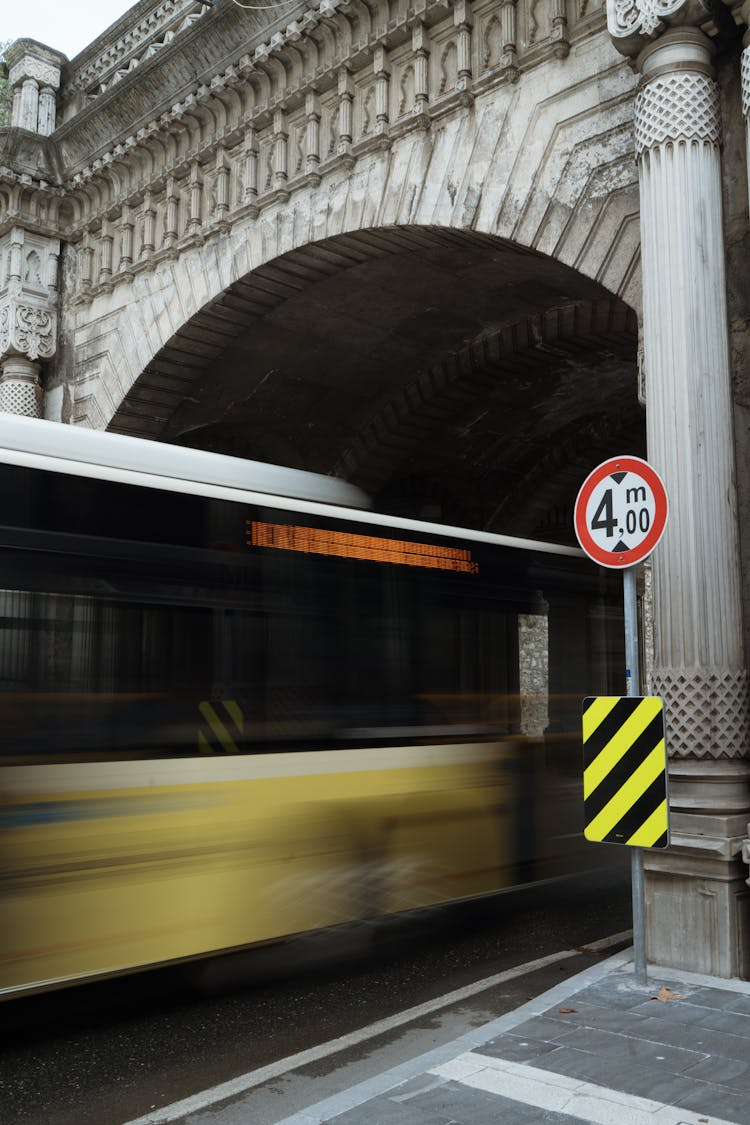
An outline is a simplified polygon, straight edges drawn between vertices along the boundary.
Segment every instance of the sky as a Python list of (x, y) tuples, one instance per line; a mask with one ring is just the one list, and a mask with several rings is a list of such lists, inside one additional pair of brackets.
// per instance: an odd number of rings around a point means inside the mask
[(60, 51), (72, 58), (77, 54), (132, 6), (135, 0), (0, 0), (0, 41), (22, 38), (32, 38)]

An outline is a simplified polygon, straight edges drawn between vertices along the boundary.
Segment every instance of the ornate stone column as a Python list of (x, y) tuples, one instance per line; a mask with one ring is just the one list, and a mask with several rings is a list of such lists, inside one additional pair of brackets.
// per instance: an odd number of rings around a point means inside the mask
[(748, 689), (744, 655), (722, 212), (719, 98), (713, 75), (711, 42), (694, 24), (706, 22), (709, 13), (697, 0), (608, 0), (609, 30), (618, 49), (633, 56), (642, 78), (635, 105), (635, 145), (639, 168), (643, 290), (643, 338), (646, 379), (648, 457), (666, 481), (671, 506), (670, 523), (653, 560), (654, 666), (651, 690), (664, 698), (667, 713), (672, 846), (666, 853), (646, 852), (648, 954), (657, 963), (731, 977), (748, 971), (748, 898), (739, 857), (750, 800), (748, 781)]
[(54, 354), (56, 343), (56, 319), (57, 273), (60, 242), (15, 227), (0, 239), (0, 411), (39, 417), (42, 411), (41, 362)]
[[(58, 240), (15, 226), (0, 236), (0, 411), (38, 417), (42, 414), (42, 362), (52, 357), (56, 347), (57, 274), (60, 245)], [(33, 40), (21, 39), (11, 44), (6, 53), (9, 80), (13, 93), (11, 126), (46, 137), (54, 131), (56, 122), (56, 100), (66, 56)]]
[[(748, 191), (750, 196), (750, 0), (743, 0), (739, 3), (734, 0), (725, 0), (738, 24), (744, 24), (746, 29), (742, 40), (743, 50), (741, 56), (740, 74), (741, 80), (741, 99), (742, 111), (745, 123), (745, 149)], [(750, 866), (750, 823), (748, 823), (746, 837), (743, 841), (743, 861)], [(750, 877), (746, 881), (750, 887)]]
[(741, 15), (747, 29), (743, 37), (743, 49), (741, 57), (741, 82), (742, 110), (745, 122), (746, 153), (748, 185), (750, 191), (750, 0), (746, 0), (741, 6)]

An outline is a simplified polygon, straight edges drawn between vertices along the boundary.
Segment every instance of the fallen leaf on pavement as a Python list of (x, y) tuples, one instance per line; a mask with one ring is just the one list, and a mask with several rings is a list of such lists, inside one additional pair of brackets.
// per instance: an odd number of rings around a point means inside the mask
[(562, 1014), (571, 1014), (576, 1013), (576, 1009), (564, 1007), (558, 1010)]
[(659, 1001), (665, 1003), (671, 1000), (679, 1000), (684, 998), (681, 995), (673, 992), (665, 986), (663, 986), (656, 995), (651, 998)]

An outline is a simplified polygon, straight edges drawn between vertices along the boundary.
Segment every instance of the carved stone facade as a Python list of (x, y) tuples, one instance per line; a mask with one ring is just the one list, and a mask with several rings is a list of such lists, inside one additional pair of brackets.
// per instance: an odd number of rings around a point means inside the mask
[[(604, 395), (602, 371), (641, 325), (641, 400), (647, 402), (648, 454), (668, 482), (673, 517), (653, 564), (653, 687), (665, 695), (669, 719), (675, 847), (648, 862), (651, 954), (660, 961), (732, 975), (750, 971), (750, 940), (740, 856), (748, 818), (748, 699), (745, 652), (750, 585), (739, 565), (750, 541), (750, 476), (742, 466), (744, 367), (750, 368), (750, 313), (738, 295), (747, 281), (727, 283), (725, 261), (740, 259), (738, 231), (747, 232), (747, 199), (737, 188), (736, 118), (750, 106), (748, 47), (740, 59), (735, 31), (749, 16), (738, 4), (711, 10), (699, 0), (608, 0), (517, 0), (315, 0), (264, 11), (190, 0), (143, 0), (70, 63), (51, 49), (22, 39), (7, 53), (14, 96), (12, 126), (0, 131), (0, 409), (162, 437), (196, 431), (206, 404), (196, 391), (237, 343), (309, 284), (329, 285), (325, 315), (341, 315), (349, 293), (330, 279), (408, 248), (423, 250), (437, 276), (450, 254), (471, 256), (486, 272), (472, 296), (507, 269), (506, 309), (471, 329), (465, 284), (454, 288), (455, 339), (436, 357), (428, 349), (441, 324), (417, 334), (422, 367), (388, 396), (380, 384), (369, 395), (378, 407), (357, 417), (327, 471), (363, 471), (379, 482), (379, 457), (395, 434), (411, 456), (441, 401), (472, 397), (477, 417), (493, 371), (526, 370), (553, 352), (571, 367), (573, 352), (607, 344), (587, 385), (592, 398)], [(502, 521), (529, 502), (540, 480), (573, 472), (582, 439), (607, 442), (609, 423), (596, 414), (535, 455), (535, 466), (506, 480), (493, 511)], [(230, 415), (237, 398), (217, 384), (209, 394)], [(695, 932), (707, 934), (705, 949), (674, 938)], [(516, 288), (523, 261), (533, 260), (538, 271)], [(430, 316), (431, 300), (419, 298), (411, 320)], [(557, 294), (551, 305), (541, 303), (546, 286)]]
[(193, 0), (163, 0), (133, 24), (128, 15), (111, 29), (116, 33), (121, 26), (124, 32), (113, 41), (109, 40), (103, 49), (84, 52), (86, 59), (76, 71), (73, 87), (80, 97), (73, 97), (73, 111), (123, 79), (139, 66), (152, 58), (181, 32), (189, 28), (210, 9), (211, 4)]

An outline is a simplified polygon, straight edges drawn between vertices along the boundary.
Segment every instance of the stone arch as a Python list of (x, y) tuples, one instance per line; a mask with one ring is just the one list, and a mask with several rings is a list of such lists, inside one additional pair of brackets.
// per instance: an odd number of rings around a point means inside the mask
[[(290, 264), (297, 255), (302, 263), (319, 247), (331, 247), (335, 262), (337, 239), (342, 247), (357, 243), (356, 255), (377, 255), (387, 252), (394, 239), (431, 239), (436, 233), (447, 238), (487, 239), (511, 245), (481, 213), (472, 225), (382, 222), (397, 217), (405, 205), (376, 206), (363, 202), (353, 214), (345, 197), (339, 206), (304, 214), (294, 206), (286, 214), (282, 208), (246, 226), (221, 233), (134, 277), (131, 284), (95, 297), (89, 306), (87, 323), (75, 333), (77, 368), (71, 389), (70, 420), (97, 428), (109, 427), (125, 399), (147, 377), (156, 358), (182, 335), (190, 336), (190, 324), (206, 310), (217, 310), (233, 286), (243, 285), (243, 279), (279, 260)], [(637, 207), (625, 176), (605, 195), (595, 173), (588, 184), (599, 195), (598, 206), (580, 200), (562, 216), (560, 207), (549, 204), (531, 222), (530, 209), (506, 224), (519, 238), (512, 241), (520, 247), (540, 251), (551, 248), (550, 260), (573, 265), (580, 275), (596, 281), (613, 294), (638, 307), (640, 302), (640, 286)], [(422, 200), (413, 208), (417, 217), (428, 208)], [(382, 184), (385, 201), (389, 196), (388, 184)], [(575, 152), (568, 157), (568, 166), (575, 160)]]
[[(333, 473), (358, 482), (386, 507), (405, 489), (420, 510), (441, 504), (448, 518), (471, 525), (494, 525), (530, 536), (549, 526), (550, 512), (567, 502), (569, 481), (558, 465), (545, 496), (536, 487), (536, 510), (532, 522), (524, 497), (533, 484), (544, 428), (520, 432), (513, 447), (475, 418), (478, 403), (501, 419), (517, 401), (541, 402), (555, 393), (569, 403), (575, 380), (590, 400), (587, 410), (550, 411), (549, 435), (560, 435), (568, 462), (576, 451), (575, 426), (597, 435), (606, 453), (616, 417), (631, 449), (642, 453), (642, 415), (635, 405), (636, 312), (596, 281), (536, 250), (479, 231), (409, 225), (353, 230), (273, 256), (233, 281), (229, 265), (239, 272), (253, 248), (237, 246), (233, 263), (214, 244), (209, 275), (206, 244), (194, 251), (193, 272), (185, 255), (175, 264), (184, 271), (176, 331), (154, 352), (143, 322), (143, 340), (131, 335), (132, 369), (143, 368), (128, 387), (119, 379), (108, 406), (108, 428)], [(452, 467), (455, 489), (445, 479), (432, 495), (426, 483), (446, 469), (434, 449), (442, 438), (451, 446), (460, 430), (464, 464)], [(379, 294), (364, 317), (366, 342), (355, 347), (347, 335), (348, 325), (358, 329), (358, 292)], [(431, 419), (432, 448), (423, 444), (423, 417)], [(98, 389), (92, 388), (91, 400), (79, 399), (79, 407), (103, 403)], [(169, 325), (169, 304), (150, 306)], [(314, 419), (321, 436), (309, 439), (307, 418)], [(498, 454), (504, 444), (513, 450), (512, 463)]]
[[(84, 338), (76, 341), (80, 357), (72, 421), (104, 428), (110, 425), (126, 397), (138, 382), (145, 386), (158, 358), (170, 349), (194, 346), (198, 355), (211, 352), (212, 329), (201, 322), (213, 316), (222, 316), (222, 306), (231, 300), (232, 290), (245, 288), (260, 271), (276, 268), (304, 274), (308, 270), (312, 281), (353, 261), (373, 258), (434, 239), (465, 239), (467, 244), (481, 243), (510, 247), (512, 243), (476, 229), (406, 226), (374, 226), (363, 229), (334, 221), (334, 215), (324, 228), (327, 236), (319, 241), (306, 240), (310, 223), (303, 232), (293, 223), (259, 222), (252, 231), (254, 237), (240, 240), (232, 231), (183, 253), (177, 260), (152, 273), (136, 276), (121, 306), (107, 324), (105, 338), (89, 342)], [(638, 252), (637, 223), (633, 223), (629, 208), (625, 207), (614, 239), (618, 252), (610, 244), (597, 261), (589, 256), (587, 265), (600, 265), (587, 274), (598, 282), (602, 273), (611, 274), (610, 265), (616, 265), (620, 280), (610, 291), (617, 297), (636, 289)], [(222, 326), (215, 346), (222, 347), (231, 333), (231, 325)], [(90, 311), (96, 328), (101, 325), (97, 300)]]
[[(68, 414), (74, 421), (102, 428), (110, 424), (126, 396), (170, 340), (233, 285), (272, 262), (340, 238), (388, 238), (389, 230), (442, 231), (455, 236), (485, 235), (533, 250), (568, 266), (635, 308), (640, 309), (640, 284), (637, 173), (632, 157), (632, 76), (618, 59), (603, 67), (600, 53), (580, 50), (574, 73), (553, 67), (542, 98), (532, 99), (516, 85), (508, 84), (435, 120), (427, 131), (404, 119), (396, 139), (383, 148), (372, 146), (341, 160), (325, 151), (327, 130), (336, 117), (327, 101), (321, 108), (321, 152), (329, 170), (288, 185), (288, 198), (277, 199), (272, 190), (254, 207), (230, 213), (223, 227), (208, 217), (184, 242), (176, 258), (157, 252), (130, 281), (113, 278), (114, 287), (80, 293), (73, 345), (77, 364)], [(401, 76), (393, 73), (391, 97), (398, 104)], [(261, 173), (266, 152), (259, 155)]]

